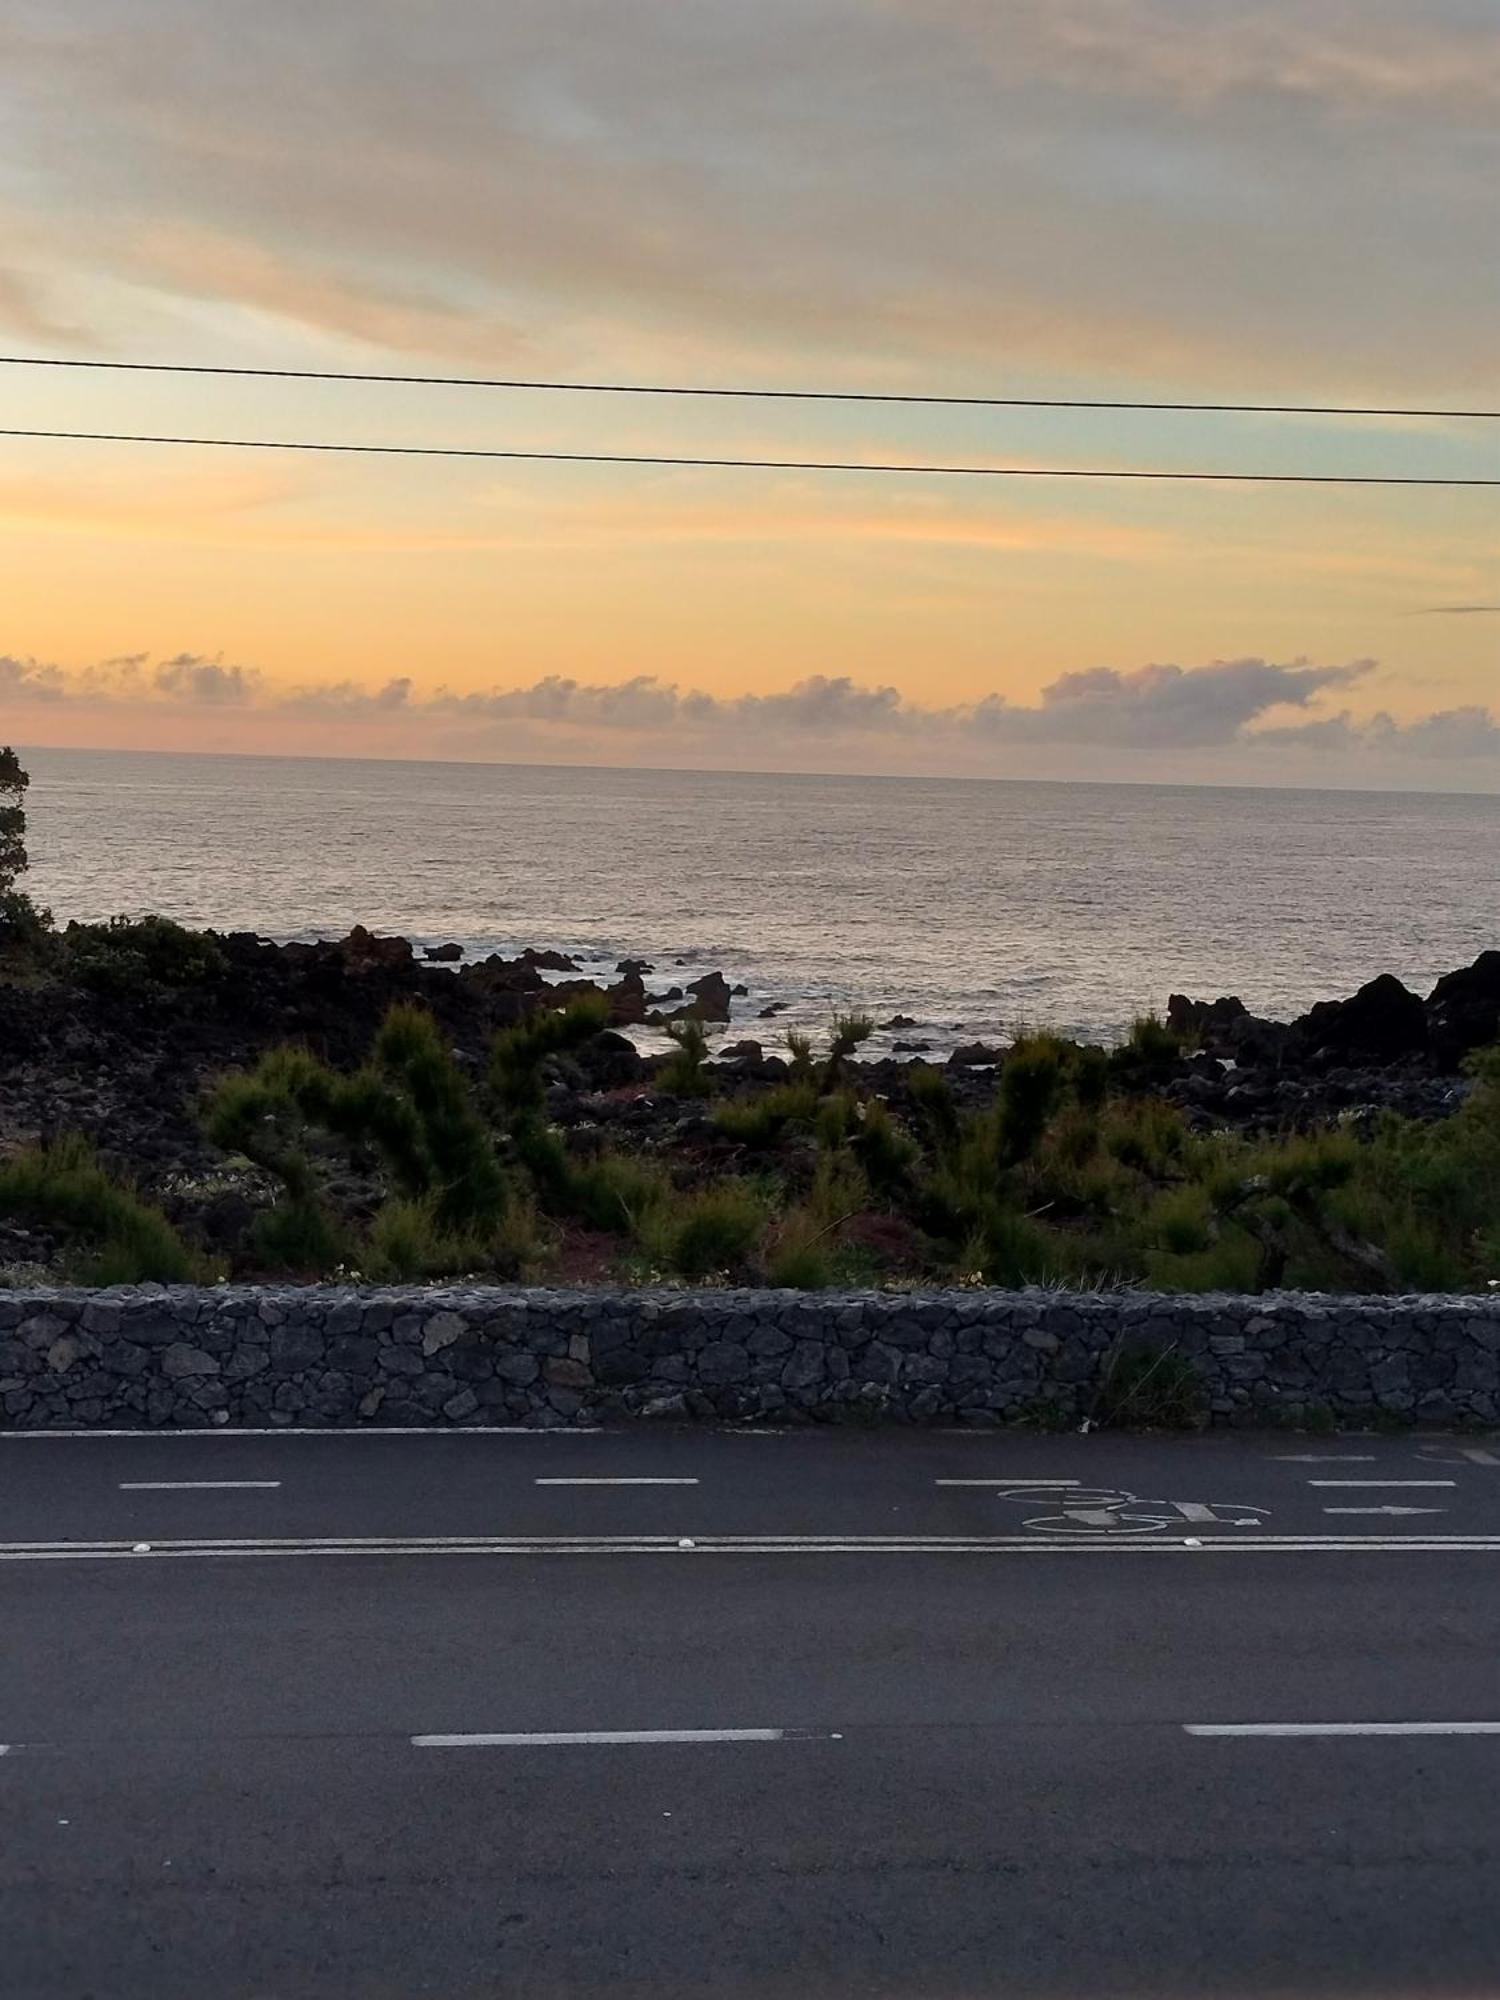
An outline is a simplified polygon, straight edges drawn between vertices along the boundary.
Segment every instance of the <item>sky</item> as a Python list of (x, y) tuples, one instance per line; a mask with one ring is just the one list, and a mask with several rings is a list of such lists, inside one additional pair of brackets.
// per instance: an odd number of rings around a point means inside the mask
[[(464, 0), (265, 0), (232, 9), (171, 0), (7, 0), (0, 39), (0, 352), (22, 356), (942, 394), (1500, 408), (1500, 12), (1492, 0)], [(0, 437), (0, 735), (17, 743), (684, 766), (1500, 790), (1500, 490), (1187, 485), (329, 456)], [(149, 376), (0, 365), (0, 424), (28, 428), (874, 462), (1500, 476), (1500, 424), (1465, 420), (935, 409)]]

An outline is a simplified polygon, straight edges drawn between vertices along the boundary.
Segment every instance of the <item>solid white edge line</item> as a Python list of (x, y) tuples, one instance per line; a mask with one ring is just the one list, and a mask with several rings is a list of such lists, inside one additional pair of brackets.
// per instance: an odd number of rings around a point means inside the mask
[(280, 1489), (281, 1480), (187, 1480), (183, 1481), (132, 1481), (118, 1482), (118, 1490), (123, 1492), (140, 1491), (179, 1491), (264, 1490)]
[(713, 1743), (780, 1742), (792, 1735), (807, 1734), (778, 1728), (730, 1728), (722, 1729), (601, 1730), (565, 1732), (505, 1732), (414, 1735), (409, 1741), (416, 1748), (535, 1747), (590, 1745), (695, 1744)]
[[(699, 1537), (690, 1547), (692, 1556), (899, 1555), (909, 1556), (1093, 1554), (1097, 1555), (1316, 1554), (1500, 1554), (1500, 1537), (1446, 1537), (1415, 1535), (1400, 1536), (1250, 1538), (1208, 1537), (1201, 1540), (1069, 1537), (866, 1538), (850, 1537)], [(333, 1538), (125, 1542), (0, 1544), (0, 1563), (259, 1557), (315, 1558), (369, 1556), (397, 1559), (424, 1556), (476, 1556), (538, 1558), (553, 1556), (664, 1556), (685, 1553), (677, 1537), (594, 1536), (543, 1538)]]
[(697, 1486), (701, 1481), (696, 1477), (660, 1477), (656, 1476), (594, 1477), (557, 1476), (536, 1478), (533, 1483), (545, 1487), (620, 1487)]
[(605, 1426), (558, 1426), (495, 1425), (479, 1426), (444, 1425), (440, 1426), (213, 1427), (113, 1428), (0, 1428), (0, 1442), (27, 1440), (127, 1439), (132, 1440), (188, 1439), (197, 1441), (260, 1437), (278, 1438), (423, 1437), (448, 1437), (515, 1436), (556, 1439), (574, 1439), (586, 1436), (630, 1434), (624, 1430), (609, 1431)]
[(1377, 1737), (1467, 1735), (1500, 1735), (1500, 1721), (1476, 1721), (1472, 1722), (1407, 1722), (1228, 1724), (1184, 1724), (1185, 1733), (1197, 1737), (1339, 1737), (1356, 1736)]
[(1308, 1480), (1308, 1485), (1319, 1488), (1441, 1488), (1450, 1489), (1456, 1487), (1457, 1481), (1453, 1479), (1374, 1479), (1366, 1478), (1344, 1479), (1321, 1478)]

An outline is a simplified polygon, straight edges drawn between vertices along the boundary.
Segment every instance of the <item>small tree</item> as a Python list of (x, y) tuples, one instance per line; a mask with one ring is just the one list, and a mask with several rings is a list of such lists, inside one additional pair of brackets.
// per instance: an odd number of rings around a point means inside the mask
[(45, 912), (38, 912), (25, 894), (15, 885), (28, 867), (24, 797), (30, 779), (12, 747), (0, 745), (0, 945), (8, 938), (33, 941), (50, 920)]
[(30, 781), (13, 748), (0, 745), (0, 898), (7, 898), (14, 892), (17, 879), (27, 870), (28, 858), (25, 843), (26, 820), (23, 800)]

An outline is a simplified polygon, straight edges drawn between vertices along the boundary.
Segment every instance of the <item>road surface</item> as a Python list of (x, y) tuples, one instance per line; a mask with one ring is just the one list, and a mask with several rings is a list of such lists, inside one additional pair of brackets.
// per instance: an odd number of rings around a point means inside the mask
[(0, 1435), (0, 1994), (263, 2000), (293, 1996), (819, 1996), (1463, 1994), (1500, 1987), (1500, 1443), (1479, 1439), (1232, 1437), (1160, 1440), (902, 1432), (758, 1434), (630, 1433)]

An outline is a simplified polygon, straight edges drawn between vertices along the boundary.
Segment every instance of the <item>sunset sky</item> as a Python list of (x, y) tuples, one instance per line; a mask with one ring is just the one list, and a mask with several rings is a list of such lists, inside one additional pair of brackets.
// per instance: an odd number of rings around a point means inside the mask
[[(775, 387), (1500, 408), (1500, 20), (1493, 0), (848, 0), (140, 0), (9, 0), (0, 26), (0, 346), (9, 354)], [(28, 743), (777, 768), (1500, 788), (1500, 490), (1160, 485), (397, 460), (0, 439), (0, 738)], [(936, 410), (148, 377), (0, 367), (0, 423), (26, 427), (732, 456), (1500, 476), (1500, 423)]]

